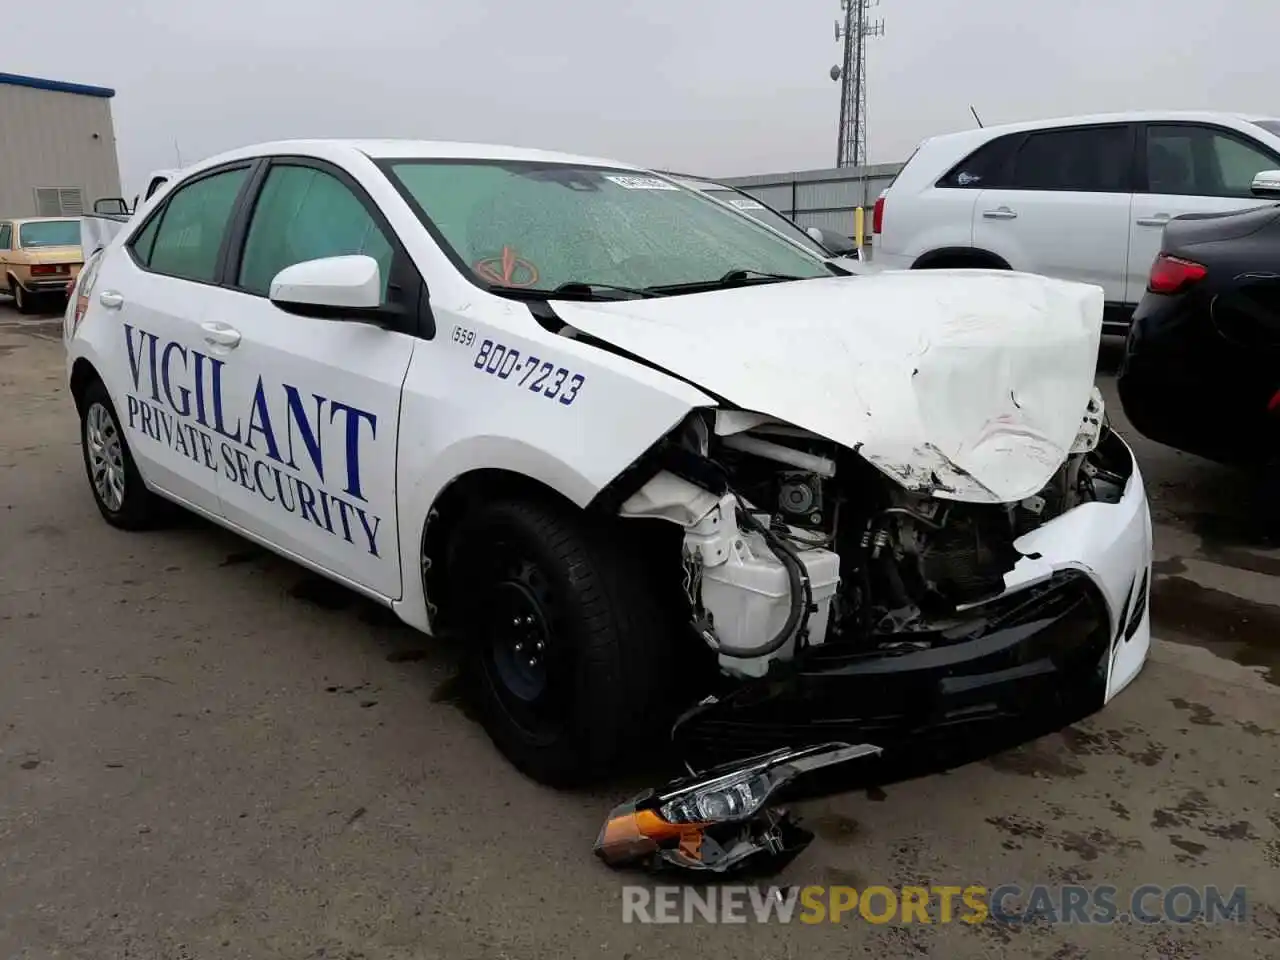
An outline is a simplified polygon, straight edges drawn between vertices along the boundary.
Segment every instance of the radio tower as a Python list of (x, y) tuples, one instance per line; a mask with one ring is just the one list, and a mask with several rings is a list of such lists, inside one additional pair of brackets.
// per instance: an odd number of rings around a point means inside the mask
[(884, 20), (873, 21), (868, 20), (868, 9), (878, 4), (879, 0), (841, 0), (843, 22), (837, 20), (835, 26), (835, 39), (844, 41), (843, 64), (833, 66), (830, 72), (832, 79), (842, 82), (837, 157), (837, 167), (856, 166), (866, 163), (866, 126), (867, 106), (866, 83), (866, 42), (868, 38), (884, 35)]

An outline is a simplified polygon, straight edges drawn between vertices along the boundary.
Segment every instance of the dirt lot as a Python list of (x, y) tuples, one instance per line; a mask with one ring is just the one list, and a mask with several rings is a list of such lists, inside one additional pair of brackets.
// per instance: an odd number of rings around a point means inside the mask
[(776, 882), (798, 885), (1112, 884), (1125, 893), (1141, 884), (1248, 887), (1248, 920), (1211, 926), (873, 925), (857, 918), (821, 925), (624, 925), (621, 877), (596, 863), (589, 850), (605, 812), (637, 784), (571, 796), (536, 787), (510, 770), (451, 694), (455, 651), (426, 641), (363, 601), (200, 521), (146, 536), (115, 532), (98, 518), (84, 477), (56, 328), (0, 311), (0, 956), (30, 958), (337, 958), (790, 957), (1243, 958), (1280, 957), (1280, 654), (1280, 549), (1253, 517), (1259, 495), (1244, 477), (1136, 440), (1155, 504), (1159, 560), (1153, 607), (1159, 638), (1146, 671), (1113, 705), (1081, 723), (977, 763), (804, 805), (817, 840)]

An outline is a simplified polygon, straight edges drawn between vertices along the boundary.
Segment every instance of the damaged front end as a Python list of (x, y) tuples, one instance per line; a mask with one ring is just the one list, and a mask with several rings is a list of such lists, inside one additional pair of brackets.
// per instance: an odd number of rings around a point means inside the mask
[[(1109, 429), (1095, 389), (1068, 454), (1039, 492), (1010, 504), (947, 499), (948, 490), (909, 489), (857, 452), (763, 415), (723, 409), (696, 412), (620, 479), (620, 516), (662, 519), (682, 526), (682, 581), (694, 635), (713, 653), (716, 669), (704, 696), (678, 718), (671, 735), (690, 770), (710, 766), (710, 771), (642, 795), (613, 812), (596, 845), (606, 863), (720, 872), (747, 861), (767, 869), (783, 864), (808, 842), (806, 832), (784, 811), (770, 809), (767, 770), (776, 780), (802, 757), (821, 757), (823, 766), (917, 745), (923, 740), (1003, 726), (1055, 709), (1093, 711), (1138, 672), (1149, 642), (1150, 519), (1135, 460), (1125, 443)], [(715, 792), (739, 788), (739, 808)]]
[(1011, 572), (1036, 552), (1019, 548), (1025, 538), (1086, 505), (1118, 505), (1136, 469), (1128, 447), (1105, 425), (1101, 397), (1094, 390), (1069, 453), (1039, 492), (1009, 504), (947, 499), (947, 489), (908, 488), (855, 451), (764, 415), (721, 409), (697, 412), (633, 469), (630, 492), (617, 509), (622, 517), (662, 518), (683, 527), (683, 585), (694, 633), (714, 654), (719, 674), (699, 703), (680, 717), (673, 734), (686, 760), (718, 762), (825, 740), (893, 744), (948, 726), (1003, 719), (1064, 696), (1102, 703), (1113, 644), (1108, 598), (1088, 572), (1088, 556), (1053, 564), (1010, 589)]

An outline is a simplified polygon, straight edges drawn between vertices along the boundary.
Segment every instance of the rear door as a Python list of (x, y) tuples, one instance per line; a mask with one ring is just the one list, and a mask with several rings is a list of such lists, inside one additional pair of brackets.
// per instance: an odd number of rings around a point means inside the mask
[(88, 322), (105, 324), (103, 371), (108, 389), (140, 470), (149, 482), (214, 515), (219, 512), (217, 447), (227, 432), (227, 413), (222, 398), (223, 360), (212, 353), (201, 325), (210, 295), (214, 288), (233, 213), (250, 176), (249, 162), (210, 170), (181, 185), (127, 242), (104, 257), (94, 285)]
[[(401, 589), (395, 482), (401, 389), (414, 349), (422, 285), (418, 273), (373, 201), (350, 175), (333, 165), (309, 158), (274, 158), (263, 169), (255, 197), (237, 225), (221, 288), (213, 293), (205, 318), (222, 344), (213, 350), (225, 364), (222, 392), (227, 409), (236, 411), (219, 448), (221, 506), (227, 519), (269, 543), (377, 595), (398, 599)], [(280, 270), (305, 260), (364, 253), (377, 260), (384, 280), (383, 302), (403, 305), (409, 319), (403, 332), (358, 322), (300, 316), (280, 309), (268, 299), (270, 284)]]
[(974, 211), (973, 246), (1000, 254), (1015, 269), (1102, 286), (1107, 302), (1123, 302), (1128, 270), (1129, 226), (1135, 130), (1130, 123), (1055, 128), (1027, 133), (998, 177), (999, 185), (981, 190)]
[(1280, 168), (1280, 158), (1269, 147), (1236, 131), (1207, 124), (1184, 123), (1147, 124), (1142, 128), (1138, 188), (1133, 200), (1127, 299), (1136, 303), (1144, 293), (1152, 263), (1160, 250), (1164, 226), (1170, 218), (1186, 214), (1226, 212), (1258, 206), (1265, 202), (1251, 195), (1252, 178), (1260, 171)]

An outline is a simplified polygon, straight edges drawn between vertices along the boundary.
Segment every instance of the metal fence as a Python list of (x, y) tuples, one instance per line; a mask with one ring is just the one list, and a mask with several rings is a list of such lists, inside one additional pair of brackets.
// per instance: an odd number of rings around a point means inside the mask
[[(736, 186), (789, 217), (802, 227), (815, 226), (853, 237), (855, 230), (855, 209), (861, 207), (869, 212), (880, 192), (889, 185), (905, 164), (893, 163), (809, 171), (722, 178), (720, 182)], [(869, 233), (871, 224), (868, 215), (865, 227)]]

